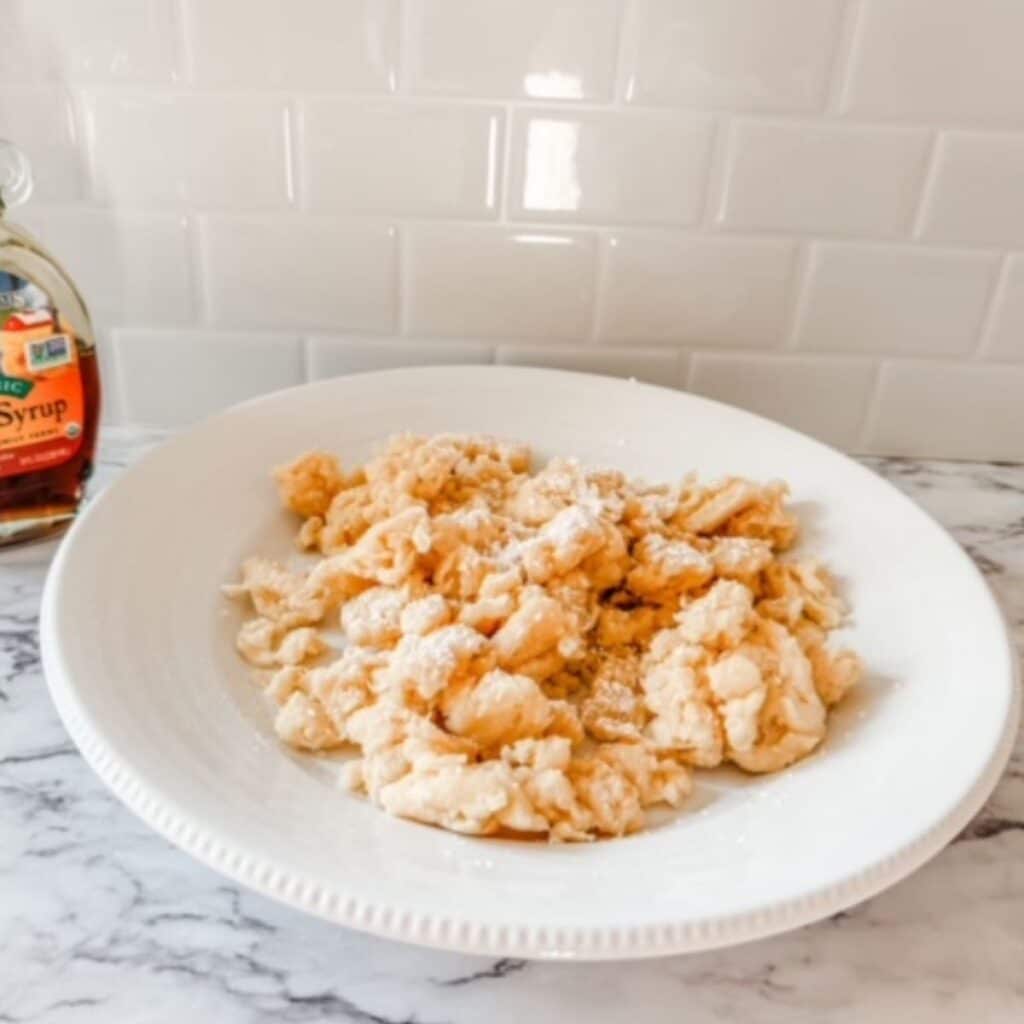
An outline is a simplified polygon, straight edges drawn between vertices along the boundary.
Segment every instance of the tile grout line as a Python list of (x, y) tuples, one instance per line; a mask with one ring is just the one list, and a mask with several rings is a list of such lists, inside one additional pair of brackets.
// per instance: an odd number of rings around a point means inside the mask
[(395, 50), (395, 67), (393, 80), (389, 84), (390, 88), (384, 94), (393, 97), (405, 96), (410, 92), (409, 83), (408, 54), (411, 31), (409, 22), (412, 16), (409, 7), (408, 0), (398, 0), (398, 29), (396, 35)]
[(929, 141), (919, 186), (919, 192), (909, 227), (908, 241), (922, 243), (924, 228), (930, 205), (930, 198), (935, 186), (938, 170), (939, 153), (942, 132), (936, 130)]
[(882, 396), (883, 373), (887, 360), (882, 357), (875, 366), (874, 377), (857, 435), (854, 451), (868, 455), (871, 451), (871, 440), (880, 415)]
[(797, 244), (792, 266), (792, 278), (787, 299), (787, 307), (781, 334), (781, 350), (791, 352), (799, 350), (798, 343), (810, 296), (812, 271), (814, 263), (814, 243), (802, 239)]
[(860, 50), (865, 18), (862, 0), (848, 0), (840, 15), (836, 31), (825, 98), (824, 115), (841, 116), (847, 104), (855, 59)]
[[(182, 98), (187, 97), (281, 101), (294, 96), (304, 99), (359, 103), (374, 100), (397, 104), (410, 103), (420, 106), (480, 108), (506, 104), (531, 106), (541, 110), (557, 110), (586, 113), (612, 113), (625, 118), (672, 114), (692, 116), (727, 116), (783, 125), (818, 125), (827, 120), (835, 127), (888, 131), (938, 131), (1020, 138), (1024, 133), (1019, 123), (1009, 119), (944, 119), (894, 115), (864, 114), (838, 120), (825, 118), (827, 111), (732, 105), (697, 106), (681, 103), (631, 103), (618, 107), (609, 100), (585, 100), (560, 97), (513, 95), (474, 96), (428, 92), (313, 88), (297, 91), (283, 88), (267, 89), (240, 84), (218, 87), (182, 83), (169, 85), (157, 82), (122, 84), (82, 77), (73, 77), (60, 83), (70, 90), (83, 90), (99, 96)], [(11, 83), (10, 88), (32, 90), (46, 87), (44, 83), (25, 80)]]
[(611, 86), (610, 109), (621, 110), (632, 102), (629, 83), (625, 81), (627, 64), (626, 49), (631, 42), (635, 27), (636, 13), (631, 0), (622, 0), (617, 23), (617, 33)]
[(86, 192), (89, 203), (96, 207), (113, 210), (113, 204), (105, 197), (101, 186), (93, 104), (95, 94), (87, 88), (78, 87), (74, 91), (74, 104), (76, 117), (79, 123), (79, 135), (83, 158), (82, 163), (84, 169)]
[(501, 133), (501, 149), (498, 176), (499, 199), (497, 224), (506, 225), (510, 222), (509, 211), (511, 192), (511, 174), (513, 135), (513, 120), (515, 116), (515, 109), (512, 103), (505, 103), (503, 107), (503, 121)]
[(192, 85), (195, 81), (195, 63), (193, 57), (192, 49), (189, 44), (189, 33), (188, 18), (183, 0), (175, 0), (170, 8), (173, 25), (173, 57), (172, 80), (179, 84)]
[(712, 125), (713, 136), (711, 142), (706, 172), (707, 178), (702, 199), (701, 214), (697, 222), (704, 231), (722, 233), (716, 226), (716, 221), (727, 194), (733, 145), (733, 131), (735, 120), (732, 116), (723, 115), (714, 118)]
[(303, 382), (308, 383), (312, 382), (313, 378), (311, 369), (312, 365), (312, 339), (309, 334), (303, 333), (300, 337), (299, 341), (300, 347), (300, 369)]
[(692, 372), (693, 360), (693, 353), (685, 347), (675, 346), (673, 350), (675, 354), (676, 370), (672, 386), (678, 390), (689, 391), (688, 384)]
[[(417, 227), (514, 228), (526, 231), (591, 235), (604, 231), (630, 231), (661, 238), (743, 244), (748, 242), (769, 241), (815, 244), (820, 243), (936, 251), (965, 256), (1002, 255), (1007, 249), (1005, 243), (922, 239), (918, 240), (899, 235), (876, 235), (838, 231), (741, 227), (722, 229), (702, 224), (654, 223), (635, 221), (550, 219), (531, 217), (516, 218), (505, 223), (493, 217), (439, 216), (382, 210), (370, 213), (361, 213), (350, 210), (313, 210), (281, 204), (261, 207), (232, 206), (210, 203), (198, 203), (193, 206), (171, 201), (126, 202), (114, 204), (95, 198), (84, 200), (52, 200), (33, 203), (34, 212), (62, 215), (78, 213), (124, 214), (142, 217), (199, 216), (231, 221), (262, 220), (281, 223), (311, 221), (364, 224), (401, 224)], [(1023, 243), (1009, 248), (1012, 253), (1024, 251)], [(297, 182), (297, 192), (302, 193), (301, 180)]]
[(91, 127), (91, 115), (88, 108), (87, 93), (80, 88), (64, 85), (71, 137), (81, 177), (81, 186), (80, 193), (83, 198), (73, 205), (79, 206), (100, 203)]
[(194, 299), (193, 324), (197, 322), (199, 327), (209, 326), (211, 318), (206, 283), (208, 278), (206, 260), (205, 232), (202, 215), (190, 214), (185, 217), (187, 245), (190, 268), (189, 278)]
[(979, 326), (976, 344), (968, 355), (969, 360), (976, 361), (984, 359), (990, 352), (994, 331), (1009, 282), (1011, 259), (1010, 253), (1004, 252), (1001, 257)]
[[(121, 347), (124, 341), (121, 335), (122, 327), (108, 327), (103, 332), (105, 336), (103, 342), (109, 354), (110, 367), (113, 372), (113, 394), (123, 420), (128, 421), (128, 390), (126, 386), (125, 371), (121, 354)], [(97, 345), (102, 341), (97, 337)], [(101, 409), (101, 419), (103, 414)]]
[(284, 104), (284, 139), (285, 185), (288, 208), (296, 210), (304, 210), (308, 204), (305, 185), (299, 162), (304, 143), (304, 120), (298, 99), (292, 98)]
[(685, 372), (682, 376), (683, 378), (682, 389), (690, 393), (694, 393), (694, 388), (698, 363), (701, 355), (704, 354), (700, 350), (682, 349), (682, 357), (686, 359), (685, 368)]
[(395, 299), (396, 303), (394, 332), (396, 337), (402, 339), (409, 337), (411, 294), (409, 269), (410, 259), (408, 226), (404, 223), (393, 225), (396, 236)]
[(487, 165), (484, 184), (484, 209), (491, 214), (491, 223), (500, 223), (505, 202), (503, 183), (500, 179), (500, 169), (504, 161), (505, 137), (507, 133), (506, 117), (503, 113), (499, 115), (493, 114), (488, 117), (487, 134)]
[(596, 347), (601, 334), (603, 323), (604, 304), (603, 300), (608, 278), (609, 249), (613, 243), (611, 235), (603, 232), (597, 235), (595, 245), (594, 269), (592, 279), (592, 288), (590, 320), (584, 341), (592, 347)]

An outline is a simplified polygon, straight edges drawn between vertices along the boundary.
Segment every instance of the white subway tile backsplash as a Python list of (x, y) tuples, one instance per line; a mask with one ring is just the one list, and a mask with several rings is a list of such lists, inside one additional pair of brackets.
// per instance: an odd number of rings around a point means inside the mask
[(65, 78), (116, 83), (137, 82), (172, 82), (177, 76), (174, 0), (0, 0), (0, 24), (3, 28), (3, 56), (0, 60), (0, 81), (18, 81)]
[(409, 227), (407, 242), (407, 286), (408, 330), (414, 334), (490, 338), (530, 338), (573, 339), (585, 336), (591, 316), (596, 245), (592, 236), (577, 233), (466, 226), (426, 225)]
[(830, 351), (952, 355), (971, 352), (976, 346), (999, 263), (990, 254), (895, 246), (822, 244), (814, 248), (808, 272), (807, 293), (798, 333), (798, 344), (803, 348)]
[(823, 107), (841, 9), (841, 0), (666, 0), (637, 0), (626, 46), (626, 96), (630, 101), (745, 110), (806, 111)]
[(511, 163), (510, 214), (528, 219), (683, 224), (699, 219), (705, 195), (714, 123), (709, 117), (670, 113), (622, 114), (610, 112), (581, 112), (536, 109), (518, 112), (514, 120)]
[(1021, 40), (1024, 36), (1024, 5), (1011, 0), (864, 0), (859, 44), (853, 56), (847, 102), (848, 109), (857, 114), (936, 119), (947, 123), (964, 121), (1024, 123), (1024, 64), (1021, 60)]
[(130, 93), (101, 92), (90, 96), (87, 119), (96, 196), (104, 201), (131, 204), (209, 205), (237, 208), (285, 207), (289, 201), (289, 173), (286, 160), (287, 109), (282, 100), (263, 96)]
[(805, 349), (916, 355), (951, 355), (968, 353), (975, 347), (998, 270), (998, 258), (985, 253), (860, 244), (821, 244), (815, 247), (810, 263), (803, 314), (798, 331), (798, 344)]
[(558, 99), (605, 99), (611, 96), (614, 81), (620, 0), (443, 0), (407, 0), (407, 30), (405, 40), (409, 85), (414, 91), (484, 97), (524, 97)]
[(357, 213), (390, 213), (423, 216), (447, 215), (469, 218), (488, 218), (496, 216), (503, 140), (503, 114), (499, 108), (431, 103), (318, 98), (305, 101), (301, 107), (300, 149), (304, 203), (309, 209), (345, 210)]
[(124, 395), (112, 332), (105, 329), (96, 330), (97, 352), (101, 382), (101, 426), (117, 426), (130, 422), (124, 412)]
[(0, 90), (0, 137), (16, 141), (31, 163), (34, 183), (33, 198), (37, 201), (67, 201), (81, 198), (83, 190), (83, 169), (74, 133), (73, 112), (68, 94), (63, 88), (55, 86), (36, 87), (5, 87)]
[(132, 422), (165, 427), (185, 426), (235, 403), (303, 382), (303, 367), (300, 338), (293, 336), (252, 333), (172, 332), (125, 329), (115, 332), (115, 350), (124, 387), (125, 416)]
[(612, 236), (607, 243), (605, 271), (598, 322), (598, 338), (603, 341), (672, 343), (689, 345), (766, 348), (780, 343), (787, 313), (797, 248), (792, 242), (768, 240), (714, 239), (623, 231)]
[(196, 301), (193, 293), (188, 222), (184, 216), (77, 207), (49, 208), (29, 206), (12, 217), (36, 235), (73, 276), (90, 310), (103, 324), (183, 324), (193, 322), (196, 315)]
[(210, 322), (225, 326), (344, 329), (386, 331), (394, 328), (396, 311), (396, 230), (387, 224), (292, 217), (241, 217), (209, 216), (200, 223)]
[(446, 365), (489, 364), (495, 360), (492, 347), (467, 343), (424, 340), (393, 340), (332, 336), (316, 336), (309, 339), (309, 372), (313, 380), (354, 373), (418, 365)]
[(682, 377), (682, 366), (686, 356), (674, 350), (634, 348), (618, 349), (589, 346), (531, 346), (501, 345), (497, 353), (497, 361), (503, 364), (542, 367), (636, 379), (669, 387), (677, 387)]
[(873, 385), (876, 368), (868, 360), (824, 359), (800, 356), (735, 353), (699, 353), (694, 356), (690, 379), (690, 390), (776, 420), (830, 444), (846, 448), (856, 448)]
[(979, 134), (956, 132), (940, 138), (931, 188), (926, 200), (922, 229), (924, 237), (942, 241), (989, 245), (1024, 246), (1024, 135)]
[(730, 228), (891, 236), (908, 230), (914, 211), (927, 156), (929, 136), (926, 131), (807, 123), (739, 121), (732, 128), (729, 161), (718, 220)]
[(893, 363), (883, 367), (877, 415), (868, 438), (870, 450), (886, 454), (969, 459), (1024, 460), (1024, 366), (909, 363)]
[(202, 85), (280, 89), (340, 90), (358, 92), (393, 90), (396, 86), (399, 30), (399, 0), (307, 0), (299, 5), (272, 0), (182, 0), (185, 34), (194, 80)]
[(985, 352), (989, 358), (1024, 360), (1024, 255), (1019, 254), (1010, 258), (1003, 287), (997, 301)]
[[(754, 409), (840, 445), (883, 451), (1024, 458), (1017, 407), (1024, 350), (1024, 0), (482, 0), (0, 0), (0, 138), (14, 138), (33, 160), (37, 186), (33, 203), (14, 212), (68, 265), (94, 313), (103, 348), (108, 417), (177, 424), (242, 397), (301, 379), (401, 365), (497, 361), (588, 370), (681, 385), (689, 368), (693, 388)], [(169, 385), (184, 361), (207, 373), (196, 392)]]

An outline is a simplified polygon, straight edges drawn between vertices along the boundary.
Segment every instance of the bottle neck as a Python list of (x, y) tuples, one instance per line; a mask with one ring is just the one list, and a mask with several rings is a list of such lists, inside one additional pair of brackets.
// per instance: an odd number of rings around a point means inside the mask
[(31, 168), (25, 155), (10, 142), (0, 138), (0, 217), (5, 212), (6, 208), (20, 205), (26, 201), (32, 193), (33, 183)]

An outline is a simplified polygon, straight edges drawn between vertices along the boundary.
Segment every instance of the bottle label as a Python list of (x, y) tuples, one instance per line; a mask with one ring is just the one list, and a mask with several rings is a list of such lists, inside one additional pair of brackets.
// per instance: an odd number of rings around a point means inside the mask
[(83, 443), (84, 391), (75, 336), (45, 292), (28, 280), (0, 271), (0, 477), (52, 468), (74, 457)]

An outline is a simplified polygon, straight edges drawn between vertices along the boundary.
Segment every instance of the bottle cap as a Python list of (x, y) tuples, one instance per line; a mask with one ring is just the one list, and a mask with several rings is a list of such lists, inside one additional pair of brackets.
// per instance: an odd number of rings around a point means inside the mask
[(32, 193), (33, 182), (30, 164), (24, 154), (11, 142), (0, 139), (0, 209), (17, 207), (26, 202)]

